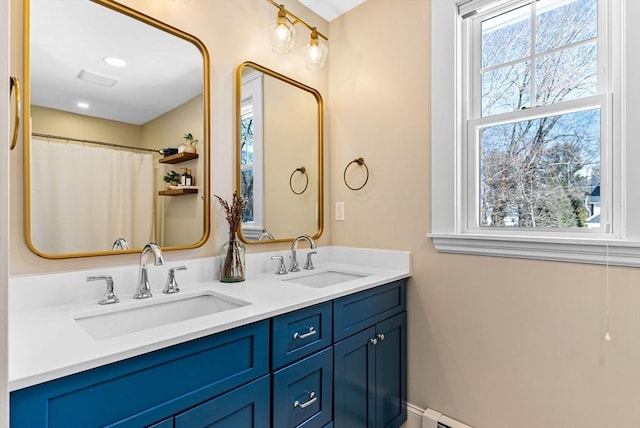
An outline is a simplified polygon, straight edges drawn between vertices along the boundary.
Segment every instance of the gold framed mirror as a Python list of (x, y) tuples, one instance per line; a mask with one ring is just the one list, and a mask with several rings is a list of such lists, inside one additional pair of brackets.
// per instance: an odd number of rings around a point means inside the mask
[[(139, 252), (146, 243), (157, 242), (165, 251), (203, 246), (210, 234), (210, 132), (209, 55), (203, 43), (193, 36), (111, 0), (24, 0), (24, 80), (25, 138), (24, 160), (25, 230), (27, 245), (38, 256), (55, 259)], [(199, 141), (194, 151), (186, 136)]]
[(245, 243), (256, 244), (290, 241), (303, 233), (317, 239), (323, 232), (324, 171), (323, 150), (323, 99), (318, 91), (288, 77), (255, 63), (249, 61), (242, 63), (236, 70), (236, 190), (248, 199), (248, 206), (244, 213), (240, 236)]

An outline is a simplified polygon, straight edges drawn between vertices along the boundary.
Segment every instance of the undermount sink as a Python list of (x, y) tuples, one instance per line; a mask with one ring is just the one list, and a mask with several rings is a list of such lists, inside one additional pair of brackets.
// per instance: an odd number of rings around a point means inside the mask
[(321, 288), (338, 284), (368, 276), (365, 274), (345, 272), (334, 270), (329, 270), (327, 271), (317, 272), (294, 278), (282, 280), (283, 281), (305, 286), (317, 288)]
[(75, 321), (94, 339), (101, 340), (115, 337), (156, 327), (225, 311), (248, 305), (250, 303), (225, 297), (210, 293), (181, 298), (176, 296), (176, 300), (166, 300), (155, 302), (134, 302), (145, 304), (142, 306), (130, 307), (103, 313), (76, 316)]

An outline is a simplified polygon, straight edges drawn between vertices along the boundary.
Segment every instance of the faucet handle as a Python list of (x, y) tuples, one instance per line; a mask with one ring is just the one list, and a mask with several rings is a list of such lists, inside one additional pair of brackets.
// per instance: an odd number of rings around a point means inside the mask
[(309, 251), (307, 254), (305, 264), (303, 268), (307, 270), (313, 270), (314, 268), (314, 266), (312, 260), (312, 255), (317, 254), (317, 251)]
[(300, 271), (299, 264), (298, 265), (296, 250), (292, 250), (291, 253), (290, 260), (291, 258), (291, 264), (289, 270), (289, 272), (298, 272)]
[(112, 277), (109, 275), (103, 275), (99, 276), (88, 276), (86, 279), (87, 282), (101, 280), (105, 280), (106, 282), (107, 288), (104, 296), (97, 302), (101, 305), (111, 304), (118, 303), (119, 300), (115, 293), (114, 288), (114, 283)]
[(176, 293), (180, 291), (177, 282), (175, 278), (175, 272), (179, 270), (187, 270), (187, 266), (181, 266), (177, 267), (169, 268), (167, 281), (163, 290), (161, 291), (165, 294), (171, 294)]
[(287, 274), (287, 270), (286, 266), (284, 262), (284, 257), (282, 256), (271, 256), (272, 261), (273, 260), (278, 260), (279, 262), (275, 272), (278, 275), (282, 275)]

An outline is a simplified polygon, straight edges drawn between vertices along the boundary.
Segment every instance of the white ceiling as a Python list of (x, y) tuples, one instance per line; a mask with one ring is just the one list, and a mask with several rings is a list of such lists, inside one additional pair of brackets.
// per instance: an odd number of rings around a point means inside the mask
[(364, 2), (366, 0), (300, 0), (300, 2), (328, 21), (331, 21), (353, 8)]
[[(92, 2), (84, 0), (31, 0), (31, 41), (30, 45), (31, 95), (31, 104), (139, 125), (145, 123), (199, 95), (202, 91), (203, 74), (202, 69), (202, 55), (193, 44)], [(111, 87), (100, 86), (77, 78), (82, 70), (98, 76), (118, 81)], [(128, 63), (124, 68), (113, 67), (102, 61), (105, 56), (119, 57)], [(90, 106), (88, 110), (81, 109), (75, 104), (80, 101), (87, 102)]]

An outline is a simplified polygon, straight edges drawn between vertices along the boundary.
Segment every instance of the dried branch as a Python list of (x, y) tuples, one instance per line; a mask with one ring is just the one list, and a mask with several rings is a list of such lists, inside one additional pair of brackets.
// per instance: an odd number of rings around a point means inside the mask
[(238, 193), (234, 192), (231, 205), (228, 202), (217, 195), (213, 195), (217, 198), (224, 210), (226, 215), (226, 219), (229, 225), (229, 229), (230, 233), (235, 233), (237, 231), (242, 219), (242, 215), (247, 205), (248, 201), (247, 197), (238, 195)]

